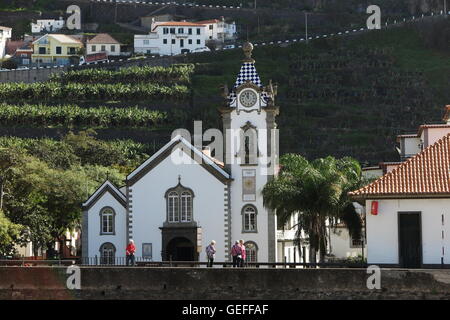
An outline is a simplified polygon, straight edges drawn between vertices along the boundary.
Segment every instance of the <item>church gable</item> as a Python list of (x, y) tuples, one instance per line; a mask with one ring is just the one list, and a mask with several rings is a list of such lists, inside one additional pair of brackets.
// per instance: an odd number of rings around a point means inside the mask
[(123, 207), (126, 207), (126, 197), (114, 184), (107, 180), (89, 197), (89, 199), (85, 202), (82, 204), (84, 210), (88, 210), (91, 208), (107, 193), (111, 194)]
[[(131, 173), (127, 176), (127, 185), (133, 185), (165, 159), (181, 148), (190, 158), (214, 176), (223, 183), (225, 183), (230, 180), (230, 175), (226, 172), (212, 159), (207, 156), (196, 148), (186, 140), (180, 136), (177, 136), (168, 143)], [(201, 160), (201, 163), (200, 163), (196, 160)]]

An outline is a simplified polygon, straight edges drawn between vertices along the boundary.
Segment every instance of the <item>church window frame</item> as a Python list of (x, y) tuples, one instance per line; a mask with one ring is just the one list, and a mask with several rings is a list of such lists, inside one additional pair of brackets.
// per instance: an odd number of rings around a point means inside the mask
[(257, 263), (258, 261), (258, 253), (259, 249), (257, 244), (253, 241), (246, 241), (244, 244), (246, 251), (246, 262), (249, 263)]
[(177, 192), (173, 191), (168, 194), (167, 199), (167, 214), (168, 214), (167, 218), (168, 222), (179, 222), (180, 218), (179, 213), (179, 195)]
[(242, 219), (242, 233), (256, 233), (258, 232), (257, 223), (257, 217), (258, 211), (256, 207), (254, 205), (250, 204), (245, 204), (247, 205), (244, 205), (241, 211)]
[(180, 222), (191, 222), (192, 220), (192, 194), (188, 191), (183, 191), (180, 196), (180, 208), (181, 206), (180, 215), (181, 215)]
[(166, 196), (166, 206), (167, 216), (166, 221), (169, 223), (189, 223), (194, 221), (193, 210), (194, 194), (192, 190), (183, 186), (179, 183), (177, 186), (166, 191), (165, 198)]
[(111, 207), (103, 207), (100, 211), (99, 215), (100, 217), (100, 235), (115, 235), (115, 222), (116, 214), (115, 210)]

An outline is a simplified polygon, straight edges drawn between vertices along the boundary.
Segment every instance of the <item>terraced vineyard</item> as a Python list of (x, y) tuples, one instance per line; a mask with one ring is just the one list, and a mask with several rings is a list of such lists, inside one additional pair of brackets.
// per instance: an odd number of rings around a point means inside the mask
[[(117, 70), (87, 69), (67, 72), (53, 77), (48, 82), (27, 84), (21, 83), (8, 83), (0, 84), (0, 114), (1, 134), (9, 134), (19, 136), (27, 141), (31, 138), (58, 139), (70, 130), (76, 132), (80, 130), (93, 129), (100, 132), (99, 137), (127, 149), (131, 140), (126, 140), (130, 137), (147, 144), (151, 153), (166, 142), (159, 137), (169, 137), (173, 129), (184, 126), (189, 114), (190, 102), (190, 78), (195, 69), (193, 65), (181, 64), (168, 67), (130, 67)], [(5, 136), (2, 143), (7, 144)], [(46, 140), (46, 146), (50, 140)]]

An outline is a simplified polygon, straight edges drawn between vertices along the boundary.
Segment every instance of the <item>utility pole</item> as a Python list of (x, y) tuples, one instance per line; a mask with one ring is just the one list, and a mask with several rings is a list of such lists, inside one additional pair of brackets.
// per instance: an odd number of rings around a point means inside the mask
[(258, 36), (260, 33), (260, 19), (258, 14), (257, 18), (258, 26)]
[(308, 43), (308, 25), (307, 14), (309, 13), (305, 12), (305, 31), (306, 39), (306, 43)]
[(444, 15), (447, 15), (447, 8), (446, 3), (447, 5), (447, 0), (444, 0)]
[(254, 0), (254, 8), (256, 11), (256, 0)]
[(116, 1), (115, 6), (115, 10), (114, 19), (114, 23), (117, 23), (117, 11), (118, 7), (117, 9), (118, 4)]

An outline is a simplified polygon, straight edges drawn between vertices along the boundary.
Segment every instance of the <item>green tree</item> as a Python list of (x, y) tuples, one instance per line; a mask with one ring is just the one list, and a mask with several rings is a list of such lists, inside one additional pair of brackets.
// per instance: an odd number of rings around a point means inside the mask
[(265, 185), (263, 192), (265, 206), (275, 210), (280, 222), (284, 225), (293, 214), (298, 214), (298, 222), (297, 243), (299, 243), (302, 229), (308, 237), (310, 248), (310, 261), (316, 261), (316, 254), (320, 251), (320, 261), (323, 262), (326, 253), (327, 241), (326, 222), (333, 223), (340, 220), (347, 226), (352, 236), (359, 236), (361, 232), (361, 220), (352, 203), (347, 196), (347, 192), (361, 183), (361, 170), (358, 163), (354, 160), (349, 158), (337, 159), (330, 157), (315, 160), (310, 162), (299, 155), (287, 154), (280, 158), (281, 169), (278, 176)]
[(14, 178), (18, 173), (17, 167), (20, 167), (23, 163), (23, 159), (24, 153), (18, 149), (12, 148), (0, 148), (0, 210), (4, 209), (3, 208), (5, 194), (7, 194), (12, 183)]
[(19, 239), (23, 230), (23, 226), (16, 224), (12, 223), (4, 214), (2, 210), (0, 210), (0, 257), (9, 255), (14, 253), (14, 245)]

